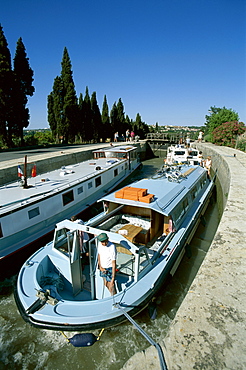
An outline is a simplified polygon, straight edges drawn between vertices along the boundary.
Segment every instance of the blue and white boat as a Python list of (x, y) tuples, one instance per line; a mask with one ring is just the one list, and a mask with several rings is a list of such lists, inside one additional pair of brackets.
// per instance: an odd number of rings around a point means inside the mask
[(11, 183), (5, 185), (0, 187), (0, 259), (6, 257), (37, 240), (55, 229), (56, 223), (64, 219), (78, 214), (96, 202), (101, 197), (110, 192), (138, 168), (141, 164), (138, 157), (137, 151), (137, 147), (132, 145), (119, 145), (93, 151), (93, 159), (67, 166), (65, 166), (60, 169)]
[[(173, 167), (165, 166), (151, 178), (138, 181), (101, 199), (104, 204), (104, 211), (84, 224), (80, 224), (65, 220), (57, 224), (53, 240), (30, 257), (20, 270), (15, 295), (17, 305), (24, 320), (38, 328), (55, 330), (78, 331), (90, 330), (108, 327), (118, 324), (125, 319), (122, 309), (132, 316), (141, 311), (156, 294), (169, 274), (174, 274), (185, 252), (185, 248), (190, 242), (211, 198), (214, 182), (208, 179), (206, 170), (202, 166), (184, 165)], [(116, 294), (111, 296), (99, 274), (97, 254), (98, 236), (102, 232), (106, 233), (110, 241), (116, 245), (117, 251), (116, 265), (117, 265), (115, 286)], [(87, 236), (82, 239), (89, 256), (88, 265), (80, 254), (81, 233)]]
[(197, 149), (193, 147), (187, 147), (183, 144), (175, 144), (177, 145), (172, 145), (167, 148), (167, 153), (166, 164), (171, 165), (182, 164), (187, 163), (193, 165), (200, 165), (202, 160), (202, 157)]

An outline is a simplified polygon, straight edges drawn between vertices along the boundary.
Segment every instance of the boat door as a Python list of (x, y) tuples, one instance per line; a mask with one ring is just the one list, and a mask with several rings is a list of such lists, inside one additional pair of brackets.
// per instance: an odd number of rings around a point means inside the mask
[(72, 238), (68, 238), (68, 244), (69, 250), (71, 247), (71, 253), (69, 253), (70, 257), (70, 266), (71, 278), (73, 289), (73, 294), (76, 295), (81, 292), (82, 288), (83, 288), (82, 271), (81, 261), (80, 256), (80, 237), (81, 239), (80, 231), (76, 230), (75, 231), (71, 233), (73, 237)]

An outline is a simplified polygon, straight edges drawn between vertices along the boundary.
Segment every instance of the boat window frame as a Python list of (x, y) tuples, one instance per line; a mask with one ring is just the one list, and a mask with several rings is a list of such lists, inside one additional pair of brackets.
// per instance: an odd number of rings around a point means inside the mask
[(79, 195), (83, 193), (84, 191), (84, 186), (83, 185), (77, 188), (77, 194)]
[(103, 177), (99, 176), (95, 178), (95, 187), (97, 187), (101, 185), (102, 185), (102, 178)]
[(30, 209), (32, 210), (28, 210), (28, 214), (29, 220), (30, 220), (40, 215), (40, 211), (39, 207), (35, 207), (35, 208)]
[(68, 249), (63, 251), (59, 248), (61, 248), (61, 246), (57, 247), (57, 244), (61, 243), (65, 240), (66, 240), (66, 244), (68, 247), (67, 238), (67, 234), (69, 231), (70, 230), (64, 227), (63, 228), (57, 229), (55, 232), (54, 238), (53, 241), (53, 245), (54, 249), (66, 256), (68, 257), (68, 253), (69, 253)]
[[(67, 191), (67, 192), (62, 194), (63, 206), (65, 206), (70, 203), (74, 201), (74, 193), (72, 188), (71, 190)], [(72, 195), (72, 197), (69, 196)], [(67, 196), (67, 200), (66, 198)]]
[(3, 236), (2, 226), (0, 222), (0, 238), (4, 237)]
[(118, 167), (114, 169), (114, 177), (118, 176)]

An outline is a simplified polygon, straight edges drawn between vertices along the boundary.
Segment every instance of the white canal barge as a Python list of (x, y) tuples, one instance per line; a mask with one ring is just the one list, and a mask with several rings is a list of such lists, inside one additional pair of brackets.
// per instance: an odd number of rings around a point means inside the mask
[(0, 259), (8, 256), (54, 230), (56, 223), (62, 220), (78, 214), (94, 203), (105, 194), (110, 192), (131, 174), (135, 170), (140, 166), (139, 160), (136, 147), (129, 145), (121, 145), (93, 151), (93, 159), (72, 165), (47, 173), (28, 178), (25, 187), (23, 180), (10, 183), (0, 187)]
[(171, 165), (181, 164), (188, 163), (194, 165), (200, 165), (202, 160), (202, 157), (197, 149), (192, 147), (187, 148), (184, 144), (175, 144), (177, 145), (172, 145), (167, 148), (167, 153), (166, 164)]
[[(80, 224), (65, 220), (57, 224), (53, 240), (30, 257), (22, 267), (19, 274), (15, 294), (16, 302), (23, 319), (36, 327), (54, 330), (77, 331), (104, 328), (118, 324), (125, 319), (122, 309), (132, 316), (141, 311), (155, 295), (169, 274), (174, 274), (185, 252), (185, 248), (190, 242), (210, 199), (215, 182), (208, 180), (206, 170), (200, 166), (183, 165), (178, 168), (165, 167), (151, 178), (142, 180), (102, 198), (106, 210), (84, 224)], [(115, 286), (116, 294), (111, 296), (99, 274), (97, 254), (98, 236), (102, 232), (106, 233), (110, 241), (114, 243), (117, 249)], [(80, 254), (81, 233), (83, 237), (83, 245), (89, 253), (89, 264), (84, 264)]]

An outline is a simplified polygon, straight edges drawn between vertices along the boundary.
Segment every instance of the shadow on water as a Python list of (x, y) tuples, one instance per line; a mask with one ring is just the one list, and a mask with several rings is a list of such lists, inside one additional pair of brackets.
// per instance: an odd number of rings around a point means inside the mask
[[(68, 344), (60, 332), (35, 329), (23, 321), (16, 307), (13, 294), (16, 275), (28, 256), (34, 252), (33, 250), (23, 250), (0, 265), (1, 276), (0, 281), (0, 323), (1, 327), (0, 338), (0, 369), (68, 369), (66, 368), (93, 370), (100, 369), (119, 370), (129, 358), (137, 352), (148, 348), (149, 344), (131, 324), (127, 322), (115, 327), (105, 330), (100, 341), (87, 348), (76, 348)], [(156, 320), (151, 320), (147, 308), (134, 318), (146, 332), (157, 342), (162, 338), (164, 338), (175, 315), (189, 289), (192, 282), (204, 258), (216, 231), (219, 219), (217, 205), (214, 201), (209, 206), (205, 215), (206, 223), (204, 227), (201, 223), (190, 245), (192, 254), (190, 258), (185, 254), (173, 278), (169, 278), (161, 288), (156, 298), (157, 308), (157, 316)], [(156, 158), (145, 162), (143, 168), (130, 181), (153, 175), (163, 162), (161, 159)], [(35, 246), (35, 250), (39, 248), (52, 238), (52, 234), (47, 240), (40, 240)], [(70, 338), (76, 333), (66, 333)], [(98, 336), (99, 331), (93, 333)]]

